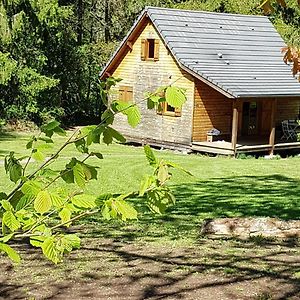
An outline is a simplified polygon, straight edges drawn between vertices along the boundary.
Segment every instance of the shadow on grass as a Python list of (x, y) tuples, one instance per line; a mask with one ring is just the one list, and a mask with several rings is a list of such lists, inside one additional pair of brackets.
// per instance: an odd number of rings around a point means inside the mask
[(202, 222), (206, 218), (234, 217), (238, 216), (243, 217), (276, 217), (282, 219), (300, 219), (300, 213), (299, 197), (300, 193), (300, 181), (280, 175), (273, 175), (271, 176), (242, 176), (226, 178), (215, 178), (205, 181), (200, 181), (193, 183), (178, 185), (172, 187), (174, 193), (177, 199), (176, 205), (170, 209), (165, 215), (159, 216), (149, 213), (141, 203), (141, 199), (134, 201), (134, 205), (144, 212), (141, 216), (139, 221), (125, 224), (117, 222), (105, 222), (98, 216), (93, 216), (88, 220), (98, 223), (91, 234), (97, 236), (107, 237), (131, 241), (137, 238), (145, 238), (149, 240), (164, 237), (168, 239), (175, 240), (182, 238), (188, 238), (197, 239)]
[(226, 178), (216, 178), (192, 184), (187, 184), (176, 186), (174, 192), (178, 200), (178, 205), (175, 206), (174, 211), (177, 215), (207, 215), (211, 217), (251, 216), (276, 217), (283, 219), (300, 219), (300, 213), (299, 197), (300, 193), (300, 181), (280, 175), (273, 175), (269, 176), (242, 176)]
[[(251, 216), (277, 217), (284, 219), (299, 219), (300, 215), (299, 195), (300, 187), (298, 180), (280, 175), (270, 176), (235, 176), (173, 186), (173, 190), (177, 197), (177, 203), (165, 216), (157, 216), (147, 213), (137, 222), (126, 223), (105, 222), (99, 217), (89, 218), (91, 224), (88, 232), (82, 229), (82, 235), (87, 237), (84, 248), (73, 253), (63, 268), (58, 269), (45, 263), (36, 255), (29, 259), (28, 265), (32, 279), (31, 283), (23, 283), (21, 274), (13, 280), (19, 284), (13, 285), (11, 279), (1, 282), (0, 295), (8, 299), (19, 299), (14, 296), (24, 292), (24, 288), (32, 295), (41, 295), (42, 291), (38, 291), (42, 284), (36, 284), (34, 280), (36, 274), (45, 281), (43, 299), (207, 299), (300, 299), (300, 281), (295, 274), (300, 272), (300, 263), (297, 251), (297, 243), (288, 244), (273, 240), (256, 240), (242, 241), (225, 239), (215, 240), (205, 239), (198, 236), (202, 219), (209, 217)], [(166, 241), (175, 241), (189, 237), (195, 241), (192, 245), (180, 244), (173, 248)], [(138, 205), (140, 211), (146, 208), (142, 205)], [(57, 274), (63, 279), (55, 281)], [(152, 245), (149, 240), (158, 242)], [(137, 199), (134, 204), (142, 202)], [(51, 273), (51, 280), (47, 279)]]

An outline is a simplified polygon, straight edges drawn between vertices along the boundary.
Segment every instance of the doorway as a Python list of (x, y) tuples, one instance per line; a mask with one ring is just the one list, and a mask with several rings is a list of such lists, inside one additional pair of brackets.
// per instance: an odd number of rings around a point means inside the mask
[(249, 102), (243, 102), (242, 115), (242, 135), (244, 136), (248, 136), (257, 135), (258, 131), (258, 106), (256, 101), (253, 101)]

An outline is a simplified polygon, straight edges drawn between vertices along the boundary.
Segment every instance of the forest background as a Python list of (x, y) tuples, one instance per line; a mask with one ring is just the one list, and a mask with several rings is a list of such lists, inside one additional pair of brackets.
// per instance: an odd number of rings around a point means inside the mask
[[(103, 109), (99, 91), (99, 73), (119, 43), (126, 34), (136, 18), (146, 5), (219, 12), (263, 15), (264, 11), (260, 6), (262, 0), (108, 0), (1, 0), (0, 7), (0, 125), (18, 120), (32, 121), (39, 125), (54, 118), (59, 119), (66, 125), (79, 125), (89, 122), (97, 122)], [(279, 5), (282, 1), (274, 1), (273, 10), (269, 17), (287, 44), (299, 46), (300, 42), (300, 10), (296, 0), (288, 0), (286, 7)]]

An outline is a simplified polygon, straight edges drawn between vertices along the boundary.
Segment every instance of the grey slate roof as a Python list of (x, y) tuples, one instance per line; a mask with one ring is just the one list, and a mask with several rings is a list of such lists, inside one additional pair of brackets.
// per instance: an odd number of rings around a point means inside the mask
[(267, 17), (261, 16), (229, 14), (182, 10), (150, 7), (146, 7), (145, 11), (180, 66), (193, 75), (206, 81), (216, 88), (236, 98), (245, 97), (300, 96), (300, 83), (291, 75), (291, 66), (286, 65), (282, 59), (281, 48), (285, 46), (284, 42)]

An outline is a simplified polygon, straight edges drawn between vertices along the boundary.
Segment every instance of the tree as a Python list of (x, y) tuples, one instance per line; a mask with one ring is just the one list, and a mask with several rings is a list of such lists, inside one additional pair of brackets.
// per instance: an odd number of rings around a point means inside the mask
[[(75, 234), (66, 234), (62, 228), (69, 227), (75, 221), (88, 215), (101, 213), (104, 219), (118, 218), (124, 221), (137, 218), (137, 212), (128, 199), (135, 197), (143, 197), (150, 210), (156, 213), (163, 213), (167, 207), (175, 203), (175, 199), (166, 182), (171, 178), (170, 168), (177, 168), (184, 170), (171, 162), (157, 159), (149, 146), (144, 147), (146, 157), (153, 170), (152, 174), (145, 176), (141, 182), (140, 189), (126, 194), (104, 194), (95, 196), (86, 193), (84, 189), (87, 182), (97, 179), (97, 168), (86, 162), (91, 157), (103, 159), (102, 153), (90, 151), (91, 144), (104, 143), (108, 145), (114, 141), (125, 142), (125, 138), (111, 126), (116, 114), (121, 113), (127, 116), (128, 122), (133, 127), (137, 126), (140, 121), (141, 116), (136, 104), (119, 101), (107, 102), (109, 90), (118, 80), (109, 77), (106, 82), (102, 83), (102, 96), (107, 108), (103, 114), (101, 122), (97, 125), (87, 126), (73, 132), (63, 145), (46, 160), (43, 152), (54, 142), (52, 138), (54, 134), (65, 135), (65, 131), (59, 126), (59, 122), (53, 121), (41, 127), (41, 133), (31, 137), (26, 146), (29, 152), (29, 156), (17, 158), (13, 151), (5, 159), (5, 169), (11, 181), (15, 183), (14, 189), (8, 193), (0, 192), (0, 212), (2, 231), (0, 238), (0, 251), (5, 253), (16, 262), (20, 261), (19, 254), (7, 243), (12, 240), (29, 238), (32, 246), (41, 248), (45, 256), (55, 263), (62, 261), (63, 255), (80, 246), (80, 238)], [(159, 89), (153, 93), (148, 93), (146, 98), (149, 108), (158, 107), (159, 103), (166, 101), (170, 106), (179, 107), (186, 101), (184, 91), (174, 86), (168, 86)], [(83, 158), (74, 157), (59, 171), (51, 168), (51, 164), (56, 160), (64, 149), (72, 143), (80, 153), (84, 154)], [(32, 172), (26, 171), (31, 158), (41, 162), (40, 166)], [(58, 180), (72, 185), (72, 189), (58, 189), (54, 185)], [(23, 159), (27, 160), (25, 165), (20, 164)]]

